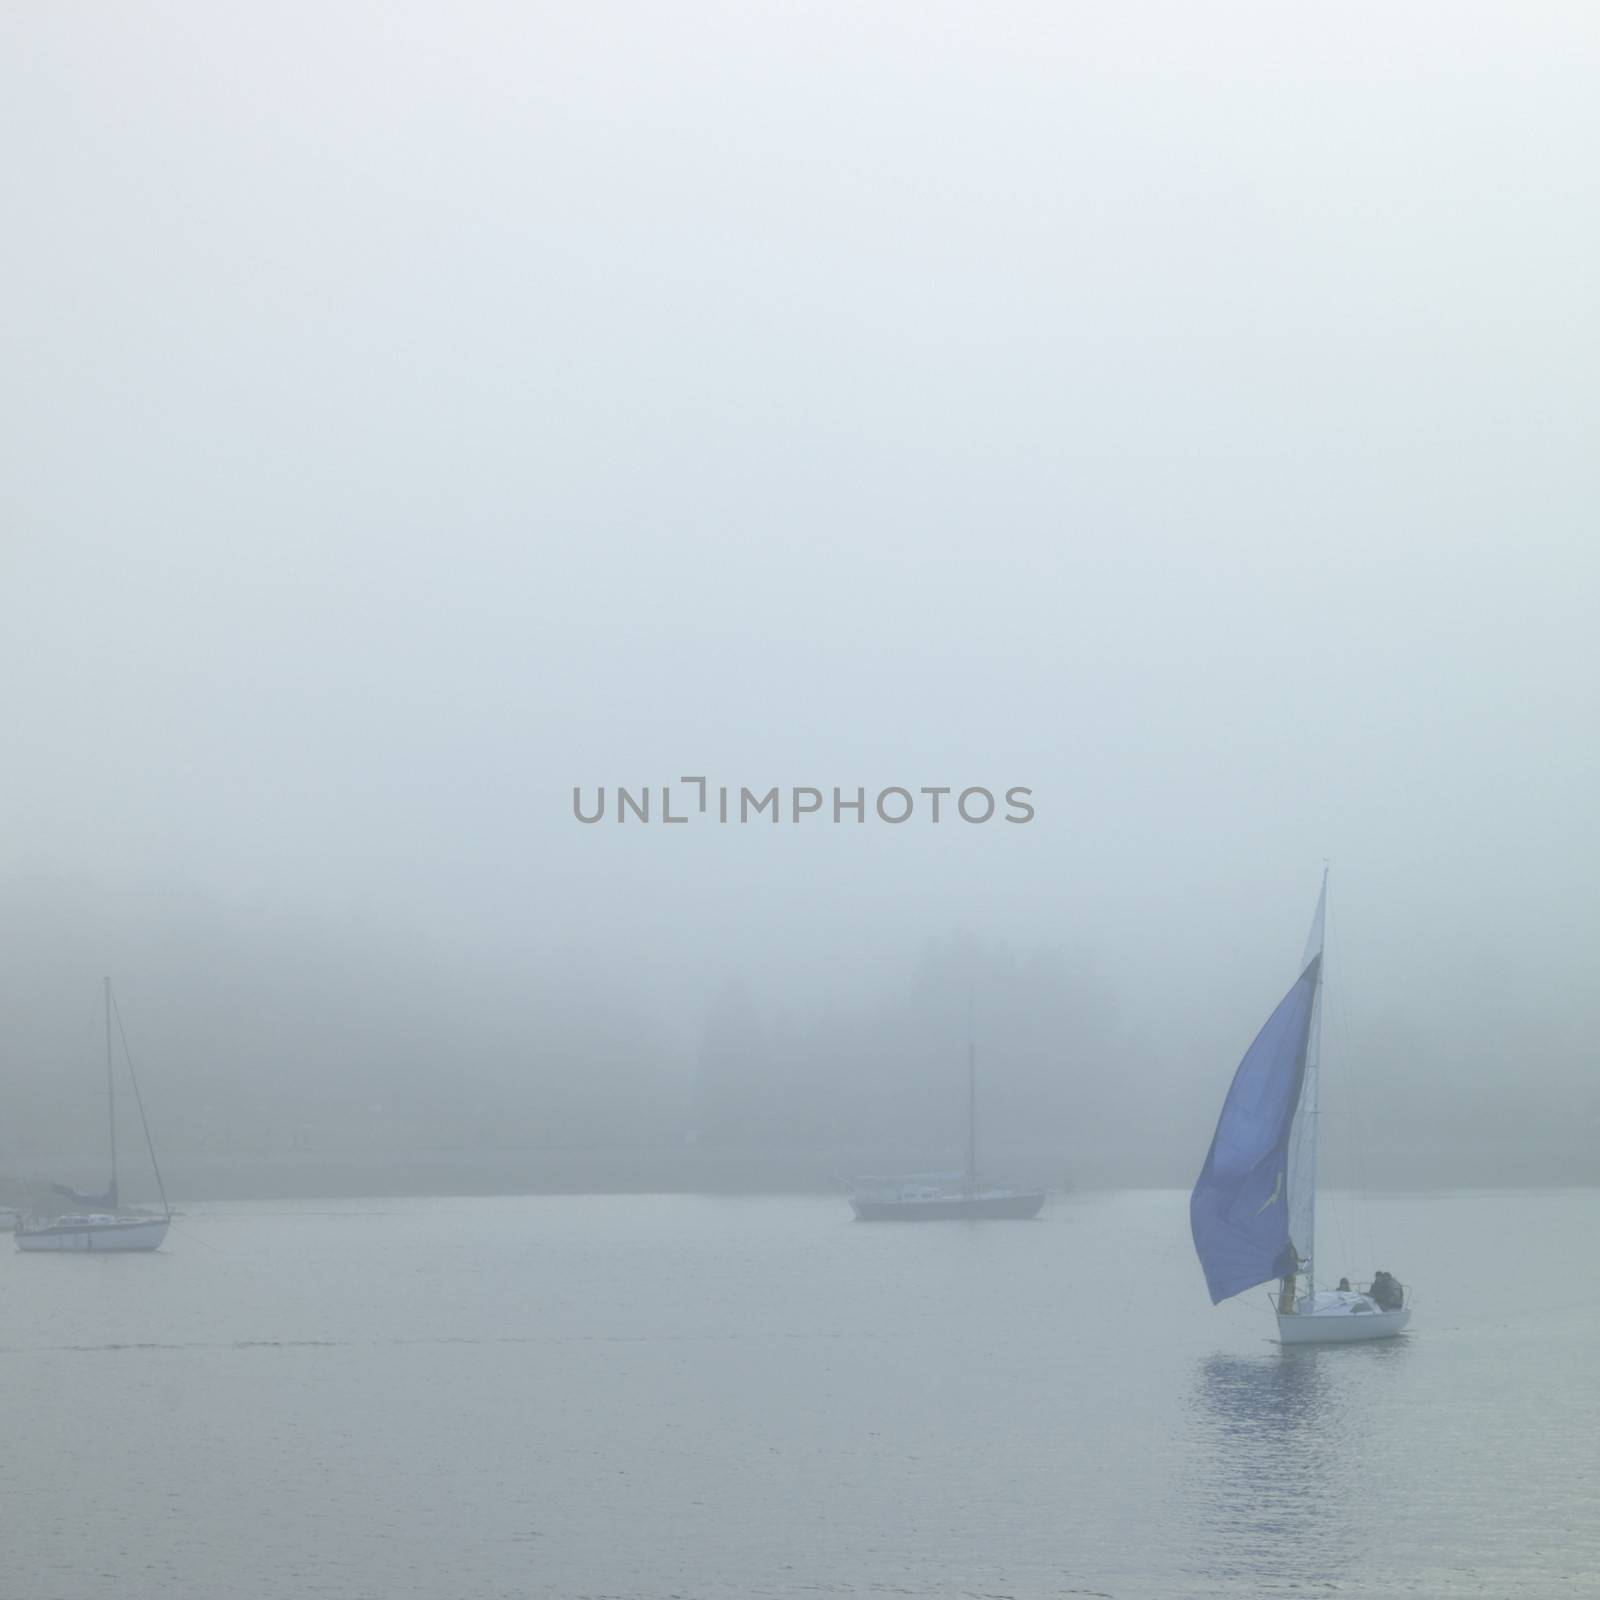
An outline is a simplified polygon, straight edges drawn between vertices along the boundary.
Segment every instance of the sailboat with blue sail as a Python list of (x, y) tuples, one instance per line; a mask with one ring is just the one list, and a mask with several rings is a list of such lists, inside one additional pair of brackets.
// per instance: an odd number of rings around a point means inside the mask
[(1365, 1289), (1354, 1289), (1342, 1277), (1336, 1290), (1316, 1288), (1315, 1238), (1321, 1014), (1324, 983), (1324, 933), (1327, 887), (1326, 871), (1298, 976), (1238, 1065), (1190, 1205), (1193, 1240), (1214, 1304), (1262, 1284), (1277, 1281), (1276, 1313), (1280, 1341), (1286, 1344), (1365, 1341), (1397, 1335), (1411, 1319), (1403, 1287), (1384, 1271)]

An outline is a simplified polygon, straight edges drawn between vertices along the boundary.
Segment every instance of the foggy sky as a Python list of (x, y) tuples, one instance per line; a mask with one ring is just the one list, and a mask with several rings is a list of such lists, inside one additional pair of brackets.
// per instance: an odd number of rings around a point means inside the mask
[[(1, 49), (8, 251), (0, 524), (0, 1082), (11, 1127), (56, 1095), (60, 1122), (93, 1102), (99, 975), (116, 976), (154, 1099), (360, 1119), (376, 1104), (518, 1106), (541, 1128), (668, 1127), (690, 1101), (707, 1015), (734, 980), (762, 1015), (823, 1018), (906, 1002), (928, 941), (964, 939), (1053, 962), (1105, 1002), (1103, 1056), (1034, 1028), (1034, 1047), (1182, 1171), (1199, 1165), (1227, 1076), (1293, 974), (1324, 859), (1331, 861), (1329, 1098), (1340, 1044), (1377, 1112), (1491, 1180), (1495, 1141), (1597, 1134), (1596, 548), (1598, 28), (1589, 7), (973, 6), (727, 7), (55, 6), (18, 14)], [(674, 784), (683, 773), (738, 787), (1029, 786), (1031, 825), (580, 826), (571, 788)]]

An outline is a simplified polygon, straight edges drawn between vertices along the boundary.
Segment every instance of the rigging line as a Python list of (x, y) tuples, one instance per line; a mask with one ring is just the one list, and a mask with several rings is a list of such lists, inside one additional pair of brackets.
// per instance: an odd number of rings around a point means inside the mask
[(1358, 1244), (1363, 1244), (1370, 1259), (1375, 1246), (1372, 1224), (1368, 1162), (1368, 1133), (1354, 1051), (1348, 1047), (1352, 1036), (1349, 1024), (1349, 981), (1340, 987), (1336, 1026), (1346, 1050), (1346, 1068), (1344, 1079), (1349, 1092), (1350, 1126), (1355, 1145), (1355, 1174), (1358, 1190), (1354, 1221)]
[[(1348, 1063), (1344, 1047), (1344, 1036), (1328, 994), (1338, 986), (1327, 983), (1325, 966), (1322, 1023), (1324, 1034), (1321, 1065), (1331, 1058), (1337, 1068), (1333, 1079), (1336, 1106), (1338, 1094), (1348, 1088)], [(1345, 1276), (1350, 1269), (1350, 1252), (1353, 1241), (1353, 1227), (1348, 1200), (1343, 1196), (1341, 1184), (1340, 1200), (1335, 1204), (1333, 1189), (1326, 1190), (1329, 1203), (1323, 1209), (1329, 1220), (1328, 1228), (1340, 1256)], [(1324, 901), (1323, 939), (1325, 955), (1337, 947), (1333, 935), (1335, 920)], [(1341, 1109), (1327, 1119), (1341, 1128), (1343, 1144), (1348, 1145), (1350, 1132), (1348, 1117)], [(1319, 1097), (1319, 1120), (1327, 1114), (1325, 1102)], [(1337, 1070), (1343, 1064), (1344, 1072)]]
[(171, 1209), (165, 1190), (153, 1144), (138, 1082), (127, 1041), (119, 1006), (112, 995), (112, 1004), (127, 1063), (141, 1122), (164, 1210), (170, 1225)]
[[(1324, 1031), (1319, 1069), (1331, 1058), (1335, 1067), (1333, 1082), (1337, 1094), (1343, 1081), (1339, 1069), (1346, 1064), (1342, 1034), (1329, 999), (1330, 987), (1325, 978), (1322, 986), (1323, 1002), (1322, 1026)], [(1348, 1204), (1342, 1195), (1336, 1204), (1331, 1187), (1324, 1191), (1328, 1202), (1323, 1209), (1343, 1269), (1337, 1276), (1346, 1277), (1350, 1269), (1351, 1223)], [(1326, 1119), (1337, 1128), (1342, 1124), (1343, 1143), (1348, 1143), (1348, 1120), (1342, 1112), (1329, 1117), (1325, 1100), (1319, 1096), (1319, 1120)], [(1324, 951), (1334, 944), (1331, 934), (1333, 920), (1324, 906)]]
[[(1354, 1270), (1351, 1251), (1360, 1243), (1359, 1186), (1360, 1137), (1347, 1100), (1339, 1118), (1343, 1136), (1341, 1146), (1344, 1162), (1341, 1171), (1342, 1203), (1334, 1210), (1339, 1224), (1341, 1245), (1346, 1252), (1345, 1263), (1346, 1271)], [(1343, 986), (1341, 982), (1338, 1001), (1330, 1000), (1325, 1021), (1332, 1043), (1332, 1052), (1341, 1064), (1340, 1088), (1343, 1095), (1353, 1096), (1347, 1038), (1343, 1023)], [(1330, 914), (1329, 923), (1333, 925), (1334, 919)]]
[(180, 1226), (169, 1218), (169, 1227), (178, 1232), (187, 1240), (199, 1243), (204, 1247), (219, 1253), (227, 1253), (217, 1246), (207, 1241), (202, 1237)]

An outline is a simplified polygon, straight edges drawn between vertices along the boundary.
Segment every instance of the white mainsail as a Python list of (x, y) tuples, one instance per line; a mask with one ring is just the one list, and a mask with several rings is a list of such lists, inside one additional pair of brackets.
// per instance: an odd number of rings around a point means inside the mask
[[(1320, 1029), (1324, 980), (1320, 970), (1313, 1001), (1302, 1089), (1289, 1140), (1288, 1178), (1290, 1239), (1301, 1262), (1305, 1295), (1314, 1293), (1315, 1203), (1317, 1155), (1318, 1084), (1320, 1063)], [(1301, 971), (1323, 953), (1327, 879), (1326, 869), (1301, 964)]]

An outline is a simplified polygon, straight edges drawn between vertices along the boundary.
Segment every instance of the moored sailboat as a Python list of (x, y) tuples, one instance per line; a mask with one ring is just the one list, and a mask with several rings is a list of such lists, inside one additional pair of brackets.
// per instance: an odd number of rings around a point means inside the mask
[(1042, 1190), (1018, 1191), (982, 1182), (978, 1174), (975, 1045), (968, 1035), (967, 1156), (964, 1172), (915, 1174), (892, 1178), (858, 1178), (853, 1181), (850, 1202), (857, 1221), (1028, 1220), (1037, 1217), (1047, 1198)]
[(1191, 1230), (1213, 1304), (1275, 1279), (1279, 1285), (1275, 1306), (1279, 1339), (1286, 1344), (1365, 1341), (1397, 1335), (1411, 1319), (1403, 1288), (1381, 1272), (1367, 1291), (1355, 1290), (1343, 1278), (1335, 1290), (1317, 1290), (1315, 1275), (1315, 1231), (1321, 1014), (1327, 876), (1326, 871), (1297, 980), (1269, 1018), (1237, 1067), (1204, 1166), (1191, 1197)]
[(163, 1215), (131, 1214), (120, 1211), (112, 1018), (113, 1003), (109, 978), (105, 979), (106, 1082), (111, 1183), (102, 1195), (84, 1195), (62, 1184), (51, 1185), (53, 1189), (81, 1209), (48, 1218), (31, 1215), (18, 1217), (14, 1237), (18, 1249), (27, 1252), (101, 1252), (154, 1251), (164, 1243), (172, 1218), (133, 1066), (124, 1041), (124, 1053), (142, 1128), (163, 1207)]

